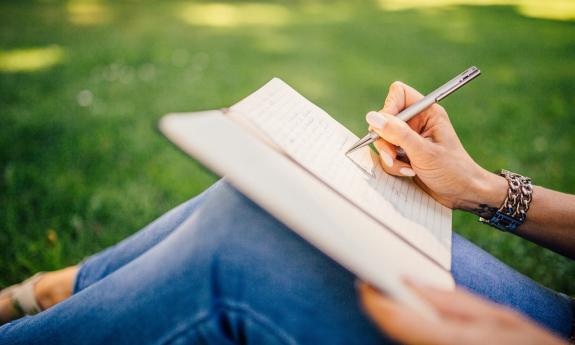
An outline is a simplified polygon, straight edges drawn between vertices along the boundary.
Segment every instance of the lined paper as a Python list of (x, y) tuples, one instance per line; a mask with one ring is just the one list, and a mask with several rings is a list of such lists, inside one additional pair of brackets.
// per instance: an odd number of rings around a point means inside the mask
[(438, 203), (424, 192), (410, 179), (391, 176), (384, 172), (368, 147), (358, 150), (348, 157), (344, 153), (359, 138), (324, 111), (305, 98), (279, 79), (274, 78), (260, 89), (230, 108), (229, 115), (237, 121), (246, 123), (288, 156), (365, 212), (438, 263), (449, 270), (451, 262), (451, 210)]

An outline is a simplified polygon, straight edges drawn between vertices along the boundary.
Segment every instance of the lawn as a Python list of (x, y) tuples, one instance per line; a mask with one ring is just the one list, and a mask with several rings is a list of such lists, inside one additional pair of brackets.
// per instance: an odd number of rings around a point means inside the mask
[[(399, 6), (392, 1), (243, 2), (93, 1), (17, 1), (0, 3), (0, 235), (0, 287), (18, 281), (36, 271), (53, 269), (72, 264), (128, 236), (167, 210), (199, 193), (218, 178), (184, 155), (157, 133), (156, 124), (161, 115), (173, 111), (189, 111), (228, 106), (275, 76), (279, 76), (358, 134), (365, 133), (364, 113), (381, 106), (389, 83), (402, 79), (425, 93), (472, 64), (480, 67), (484, 75), (444, 103), (465, 147), (480, 164), (491, 170), (505, 168), (531, 176), (537, 184), (575, 194), (575, 116), (575, 25), (568, 13), (528, 9), (509, 5), (468, 6), (434, 1), (424, 7)], [(523, 273), (552, 288), (575, 295), (575, 264), (563, 257), (477, 223), (475, 216), (454, 212), (454, 229)]]

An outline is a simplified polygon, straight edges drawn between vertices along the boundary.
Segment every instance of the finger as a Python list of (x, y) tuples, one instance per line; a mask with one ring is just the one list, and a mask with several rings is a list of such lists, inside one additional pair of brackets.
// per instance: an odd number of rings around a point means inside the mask
[(380, 155), (380, 157), (384, 164), (384, 168), (392, 168), (394, 161), (397, 156), (396, 146), (380, 138), (373, 143)]
[(396, 146), (382, 139), (378, 139), (374, 144), (378, 151), (382, 162), (383, 162), (382, 166), (384, 170), (389, 174), (396, 176), (406, 176), (411, 177), (417, 175), (411, 166), (411, 165), (405, 162), (398, 159)]
[(415, 103), (424, 97), (423, 95), (413, 88), (399, 81), (395, 81), (390, 85), (387, 97), (386, 97), (382, 111), (389, 114), (394, 115), (398, 114), (401, 111), (412, 104)]
[(386, 334), (402, 343), (409, 344), (448, 344), (453, 342), (454, 325), (438, 320), (432, 320), (423, 317), (416, 312), (388, 298), (366, 284), (363, 283), (359, 285), (359, 290), (361, 302), (365, 310), (373, 320)]
[[(383, 139), (379, 138), (383, 143), (387, 143), (387, 145), (389, 149), (386, 153), (390, 153), (393, 159), (395, 159), (403, 161), (409, 164), (410, 162), (409, 158), (403, 149), (403, 148), (399, 147), (387, 142)], [(429, 141), (434, 143), (433, 138), (424, 136), (424, 140), (425, 139)], [(367, 127), (370, 132), (374, 131), (374, 129), (370, 126)], [(373, 143), (377, 146), (378, 142)]]
[(490, 318), (500, 313), (500, 307), (495, 304), (481, 298), (461, 288), (451, 291), (443, 290), (421, 285), (412, 280), (407, 279), (406, 284), (424, 299), (430, 303), (439, 313), (448, 318), (469, 319)]
[[(383, 107), (380, 112), (396, 115), (403, 110), (422, 99), (424, 96), (418, 91), (412, 87), (400, 81), (396, 81), (391, 84)], [(424, 128), (431, 114), (435, 112), (430, 110), (433, 109), (437, 110), (438, 104), (434, 104), (428, 109), (423, 111), (419, 114), (406, 122), (417, 132), (420, 133)]]
[(394, 145), (402, 147), (410, 158), (414, 158), (411, 155), (427, 148), (430, 143), (408, 126), (405, 122), (400, 120), (389, 114), (371, 111), (366, 116), (367, 121), (371, 127), (381, 138)]

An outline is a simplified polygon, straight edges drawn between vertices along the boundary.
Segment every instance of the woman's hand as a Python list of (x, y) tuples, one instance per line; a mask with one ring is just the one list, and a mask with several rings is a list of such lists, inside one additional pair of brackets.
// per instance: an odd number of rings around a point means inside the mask
[[(394, 82), (390, 87), (383, 109), (378, 112), (369, 112), (366, 117), (371, 129), (377, 132), (381, 138), (374, 143), (380, 154), (383, 168), (390, 174), (400, 176), (414, 176), (417, 183), (439, 202), (448, 207), (468, 210), (481, 215), (477, 208), (498, 208), (506, 197), (507, 183), (505, 179), (482, 168), (468, 155), (458, 138), (446, 112), (440, 105), (435, 104), (406, 123), (393, 116), (424, 97), (414, 89), (400, 82)], [(404, 148), (410, 163), (397, 159), (397, 146)]]
[(389, 299), (364, 283), (359, 286), (359, 293), (363, 307), (373, 320), (377, 326), (393, 339), (406, 344), (440, 344), (444, 345), (455, 344), (488, 344), (492, 345), (503, 344), (544, 344), (548, 345), (565, 344), (561, 339), (541, 328), (517, 313), (504, 307), (491, 303), (462, 290), (446, 291), (408, 285), (434, 308), (439, 316), (438, 320), (429, 320), (421, 316), (416, 312)]
[[(374, 143), (380, 154), (382, 168), (390, 174), (400, 176), (414, 176), (415, 182), (436, 200), (447, 207), (471, 212), (484, 218), (491, 218), (500, 207), (505, 199), (509, 187), (505, 178), (481, 168), (467, 153), (459, 140), (444, 108), (436, 103), (405, 123), (394, 116), (423, 97), (419, 92), (400, 82), (394, 82), (390, 87), (383, 109), (378, 112), (369, 112), (366, 117), (371, 129), (377, 132), (381, 138)], [(515, 230), (515, 234), (555, 251), (570, 258), (575, 258), (575, 196), (549, 190), (538, 186), (533, 186), (533, 197), (526, 222)], [(403, 148), (409, 159), (409, 163), (397, 157), (397, 147)]]

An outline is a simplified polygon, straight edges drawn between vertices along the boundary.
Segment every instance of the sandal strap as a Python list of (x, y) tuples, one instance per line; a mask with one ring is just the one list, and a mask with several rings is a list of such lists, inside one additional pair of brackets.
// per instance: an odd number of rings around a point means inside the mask
[(43, 272), (40, 272), (31, 277), (27, 279), (23, 282), (12, 287), (8, 288), (11, 293), (11, 297), (12, 303), (15, 309), (21, 313), (25, 315), (33, 315), (38, 313), (42, 311), (42, 309), (39, 305), (36, 299), (34, 291), (34, 287), (37, 281), (40, 279)]

